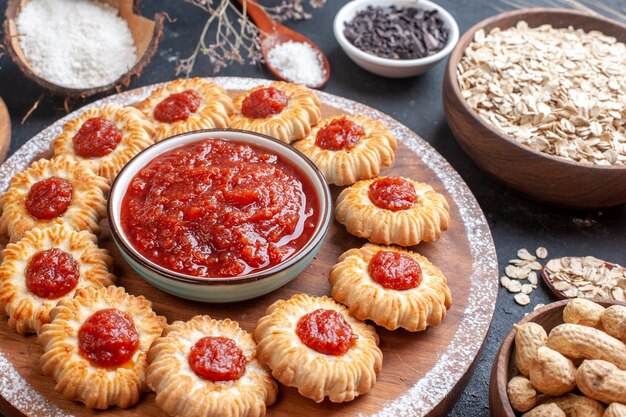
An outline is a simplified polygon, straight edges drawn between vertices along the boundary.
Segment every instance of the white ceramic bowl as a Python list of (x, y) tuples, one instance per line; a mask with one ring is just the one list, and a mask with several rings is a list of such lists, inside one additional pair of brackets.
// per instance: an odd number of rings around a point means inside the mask
[[(108, 201), (108, 219), (113, 238), (123, 257), (142, 278), (165, 292), (184, 298), (197, 301), (218, 303), (240, 301), (257, 297), (275, 290), (297, 277), (312, 260), (319, 250), (329, 227), (331, 211), (331, 198), (329, 189), (322, 174), (313, 163), (296, 149), (270, 137), (251, 132), (228, 129), (214, 129), (187, 133), (166, 139), (146, 149), (133, 158), (121, 171), (112, 185)], [(280, 156), (298, 166), (301, 172), (311, 183), (319, 204), (318, 222), (312, 236), (305, 246), (283, 262), (269, 269), (246, 275), (228, 278), (199, 277), (172, 271), (149, 260), (134, 248), (121, 226), (120, 212), (122, 200), (131, 181), (140, 169), (145, 166), (156, 157), (177, 147), (208, 138), (218, 138), (251, 144)]]
[[(415, 76), (426, 72), (450, 54), (459, 39), (459, 28), (454, 18), (442, 7), (432, 2), (425, 0), (353, 0), (340, 9), (334, 20), (334, 33), (338, 43), (351, 60), (364, 69), (375, 74), (391, 78), (399, 78)], [(449, 31), (448, 43), (442, 50), (430, 56), (424, 58), (399, 60), (382, 58), (361, 50), (352, 44), (344, 35), (345, 23), (351, 21), (358, 12), (370, 6), (388, 7), (392, 5), (398, 7), (414, 7), (429, 10), (437, 10), (439, 17)]]

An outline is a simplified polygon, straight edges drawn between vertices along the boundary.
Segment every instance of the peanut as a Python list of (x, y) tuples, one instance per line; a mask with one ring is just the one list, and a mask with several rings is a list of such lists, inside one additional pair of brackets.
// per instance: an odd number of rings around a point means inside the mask
[(554, 404), (543, 404), (534, 408), (530, 411), (522, 415), (522, 417), (566, 417), (565, 413), (557, 406)]
[(602, 324), (605, 332), (610, 335), (626, 343), (626, 306), (614, 305), (609, 307), (602, 313), (601, 318)]
[(515, 376), (507, 383), (507, 394), (512, 407), (516, 411), (525, 412), (535, 407), (537, 400), (537, 393), (527, 378), (522, 376)]
[(532, 386), (538, 391), (547, 394), (556, 396), (564, 394), (570, 391), (576, 387), (576, 382), (575, 377), (576, 373), (576, 369), (571, 360), (567, 358), (558, 352), (553, 350), (548, 347), (543, 346), (538, 349), (536, 358), (531, 365), (529, 375)]
[(626, 403), (626, 371), (621, 370), (612, 363), (602, 360), (585, 360), (576, 372), (576, 383), (581, 392), (590, 397), (603, 402), (608, 403), (617, 402)]
[(606, 410), (603, 416), (604, 417), (626, 417), (626, 405), (620, 403), (614, 402), (609, 405)]
[(581, 298), (576, 298), (567, 303), (567, 304), (563, 311), (563, 319), (565, 323), (570, 323), (583, 325), (600, 329), (602, 324), (601, 316), (605, 308), (589, 300)]
[(538, 348), (547, 344), (547, 333), (541, 325), (532, 322), (528, 322), (518, 326), (515, 326), (516, 330), (515, 341), (515, 360), (516, 366), (520, 373), (525, 376), (529, 376), (529, 370), (532, 362), (536, 356)]
[(542, 404), (553, 403), (563, 410), (567, 417), (602, 417), (605, 411), (604, 406), (599, 402), (593, 399), (583, 396), (569, 393), (558, 397), (554, 397), (543, 395), (538, 396), (538, 403)]
[(565, 323), (557, 326), (549, 333), (547, 346), (570, 358), (601, 359), (613, 363), (621, 369), (626, 369), (626, 345), (619, 340), (597, 329), (576, 324)]

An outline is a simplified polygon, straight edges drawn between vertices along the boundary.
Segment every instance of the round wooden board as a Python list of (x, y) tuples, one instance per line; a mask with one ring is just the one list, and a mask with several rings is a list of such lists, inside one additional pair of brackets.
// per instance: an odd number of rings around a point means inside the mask
[[(295, 389), (281, 386), (277, 403), (268, 409), (268, 416), (354, 416), (358, 415), (395, 416), (444, 416), (457, 399), (471, 374), (472, 366), (480, 352), (492, 319), (497, 295), (498, 265), (490, 231), (481, 209), (462, 179), (438, 153), (412, 131), (393, 119), (367, 106), (325, 93), (319, 92), (324, 117), (340, 113), (358, 113), (384, 121), (399, 139), (396, 161), (384, 174), (401, 175), (429, 183), (447, 198), (451, 209), (451, 225), (440, 241), (430, 244), (420, 244), (416, 249), (441, 268), (446, 276), (453, 295), (453, 305), (441, 325), (420, 333), (401, 331), (391, 332), (378, 327), (384, 359), (382, 371), (374, 388), (367, 394), (349, 403), (332, 405), (328, 400), (318, 404), (299, 395)], [(300, 276), (286, 286), (266, 296), (246, 302), (218, 305), (191, 302), (171, 296), (151, 286), (138, 277), (122, 259), (112, 241), (106, 224), (99, 243), (110, 250), (118, 261), (114, 272), (120, 277), (119, 284), (133, 294), (142, 294), (152, 301), (157, 314), (166, 316), (169, 321), (186, 320), (197, 314), (208, 314), (217, 319), (230, 318), (239, 322), (244, 329), (252, 333), (256, 322), (272, 302), (303, 291), (313, 295), (329, 295), (328, 272), (340, 254), (349, 248), (360, 247), (365, 241), (349, 235), (341, 224), (332, 222), (323, 247), (314, 261)], [(148, 392), (135, 407), (127, 410), (116, 408), (97, 413), (87, 409), (81, 404), (66, 400), (54, 390), (54, 380), (42, 375), (38, 361), (41, 351), (35, 336), (22, 337), (9, 330), (6, 317), (0, 320), (0, 396), (0, 410), (9, 416), (59, 417), (64, 416), (141, 416), (163, 415), (154, 403), (154, 394)], [(67, 120), (77, 115), (78, 110), (57, 122), (32, 139), (0, 167), (0, 191), (4, 191), (13, 175), (47, 152), (51, 141)], [(109, 97), (89, 106), (98, 106), (107, 101), (127, 105), (142, 100), (156, 86), (151, 86)], [(222, 77), (213, 79), (234, 94), (268, 81), (255, 79)], [(335, 199), (341, 188), (332, 186), (331, 190)]]

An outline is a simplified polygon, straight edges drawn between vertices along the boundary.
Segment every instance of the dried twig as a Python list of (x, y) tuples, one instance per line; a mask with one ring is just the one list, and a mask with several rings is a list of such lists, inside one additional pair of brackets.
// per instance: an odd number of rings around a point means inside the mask
[(38, 107), (45, 95), (45, 93), (42, 93), (39, 97), (34, 103), (24, 116), (21, 121), (22, 126), (25, 122), (30, 116)]
[[(212, 0), (184, 0), (187, 2), (207, 12), (209, 16), (202, 30), (199, 40), (193, 53), (187, 58), (178, 61), (176, 73), (189, 76), (200, 54), (207, 56), (212, 64), (214, 73), (218, 72), (229, 64), (234, 62), (242, 64), (248, 61), (251, 65), (262, 61), (260, 45), (260, 33), (258, 29), (248, 18), (246, 12), (247, 1), (245, 0), (241, 11), (228, 0), (220, 0), (216, 2)], [(309, 19), (311, 15), (305, 11), (302, 0), (284, 0), (280, 5), (271, 7), (263, 7), (276, 21)], [(321, 7), (327, 0), (309, 0), (310, 7)]]

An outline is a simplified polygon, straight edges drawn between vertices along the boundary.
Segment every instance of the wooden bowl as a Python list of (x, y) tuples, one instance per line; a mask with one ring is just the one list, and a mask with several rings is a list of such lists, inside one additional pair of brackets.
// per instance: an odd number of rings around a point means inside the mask
[(11, 123), (8, 111), (4, 101), (0, 97), (0, 164), (4, 161), (7, 155), (9, 149), (11, 138)]
[(472, 42), (475, 32), (482, 28), (487, 33), (495, 27), (505, 29), (514, 26), (519, 20), (526, 20), (531, 27), (548, 24), (558, 27), (572, 26), (586, 31), (597, 30), (626, 43), (626, 25), (604, 18), (564, 9), (533, 8), (506, 12), (480, 22), (467, 31), (461, 38), (450, 56), (444, 76), (443, 91), (443, 103), (449, 125), (459, 144), (478, 166), (492, 176), (530, 198), (562, 207), (582, 209), (599, 209), (626, 203), (626, 167), (593, 165), (574, 162), (534, 150), (513, 140), (483, 121), (462, 96), (456, 75), (457, 67), (468, 45)]
[[(502, 344), (495, 357), (491, 372), (489, 390), (489, 401), (490, 415), (493, 417), (516, 417), (516, 413), (511, 407), (506, 390), (508, 381), (514, 376), (514, 355), (515, 351), (514, 340), (516, 330), (512, 329), (503, 340)], [(563, 311), (566, 305), (570, 300), (561, 300), (547, 305), (525, 316), (517, 325), (531, 321), (543, 326), (547, 333), (558, 325), (563, 323)], [(601, 300), (593, 299), (593, 301), (605, 307), (617, 304), (626, 306), (626, 303), (620, 302), (609, 302)]]
[(137, 60), (135, 65), (127, 72), (115, 81), (103, 86), (85, 89), (79, 89), (60, 86), (40, 77), (34, 73), (19, 43), (17, 28), (15, 20), (19, 14), (21, 8), (29, 0), (8, 0), (5, 16), (4, 27), (6, 49), (11, 58), (25, 76), (56, 95), (68, 97), (85, 97), (128, 86), (133, 77), (139, 76), (144, 68), (150, 61), (157, 48), (163, 29), (164, 14), (158, 13), (154, 16), (154, 20), (150, 20), (136, 13), (134, 9), (134, 0), (100, 0), (119, 10), (119, 15), (127, 21), (137, 50)]

